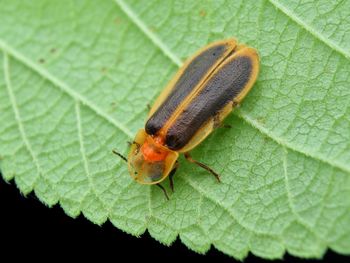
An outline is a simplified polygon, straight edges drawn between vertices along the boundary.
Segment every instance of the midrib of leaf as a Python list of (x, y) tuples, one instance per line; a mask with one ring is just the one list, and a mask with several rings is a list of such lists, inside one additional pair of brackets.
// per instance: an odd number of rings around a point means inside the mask
[[(313, 158), (316, 160), (320, 161), (347, 173), (350, 174), (350, 167), (343, 163), (337, 160), (333, 160), (329, 159), (324, 155), (306, 148), (303, 148), (297, 145), (293, 145), (269, 130), (251, 117), (246, 113), (241, 110), (235, 110), (236, 114), (250, 125), (258, 130), (263, 134), (267, 136), (274, 141), (283, 147), (288, 148), (294, 151)], [(129, 18), (154, 44), (158, 48), (176, 65), (179, 67), (183, 64), (175, 53), (160, 39), (158, 35), (149, 30), (147, 26), (127, 4), (122, 0), (114, 0), (120, 8)], [(340, 48), (340, 50), (334, 48), (330, 41), (324, 41), (326, 38), (321, 35), (320, 33), (313, 29), (311, 31), (311, 27), (304, 24), (296, 15), (294, 21), (291, 16), (284, 12), (280, 9), (277, 9), (281, 12), (306, 30), (315, 37), (326, 44), (326, 45), (335, 50), (341, 54), (346, 57), (350, 57), (350, 55)], [(296, 22), (300, 21), (301, 23)], [(316, 37), (321, 36), (323, 37)]]
[(274, 7), (288, 17), (293, 21), (303, 28), (312, 35), (319, 40), (324, 43), (331, 48), (331, 49), (336, 51), (343, 56), (348, 59), (350, 59), (350, 52), (349, 52), (330, 39), (326, 37), (307, 23), (306, 23), (295, 13), (284, 5), (275, 0), (268, 0)]

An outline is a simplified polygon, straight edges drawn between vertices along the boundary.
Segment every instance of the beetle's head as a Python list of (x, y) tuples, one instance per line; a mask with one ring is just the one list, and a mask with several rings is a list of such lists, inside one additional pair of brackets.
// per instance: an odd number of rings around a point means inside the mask
[(154, 138), (150, 135), (148, 135), (143, 129), (138, 132), (132, 145), (128, 157), (128, 166), (130, 174), (136, 181), (142, 184), (156, 184), (164, 180), (169, 174), (173, 168), (178, 157), (178, 153), (170, 150), (163, 146), (162, 142), (158, 138)]

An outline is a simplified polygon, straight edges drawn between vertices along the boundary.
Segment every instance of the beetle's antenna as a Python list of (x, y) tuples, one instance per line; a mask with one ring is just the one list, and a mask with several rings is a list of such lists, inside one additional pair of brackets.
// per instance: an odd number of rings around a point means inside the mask
[(121, 154), (115, 150), (113, 148), (112, 152), (118, 156), (127, 163), (128, 162), (126, 157)]

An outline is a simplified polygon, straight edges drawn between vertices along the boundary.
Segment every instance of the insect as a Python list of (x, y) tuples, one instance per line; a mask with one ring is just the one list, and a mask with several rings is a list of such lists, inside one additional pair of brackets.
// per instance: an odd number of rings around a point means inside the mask
[(205, 169), (215, 176), (218, 181), (220, 181), (218, 174), (208, 166), (192, 158), (189, 152), (206, 138), (215, 128), (220, 126), (225, 117), (238, 105), (251, 89), (257, 78), (259, 70), (259, 57), (255, 49), (239, 43), (233, 39), (215, 42), (201, 49), (192, 57), (186, 61), (156, 100), (151, 109), (144, 129), (140, 129), (131, 145), (130, 151), (127, 159), (118, 152), (112, 151), (127, 162), (131, 177), (141, 184), (156, 185), (162, 189), (168, 200), (168, 196), (165, 190), (159, 183), (169, 176), (171, 189), (173, 190), (173, 182), (172, 178), (178, 166), (178, 156), (182, 152), (187, 160)]

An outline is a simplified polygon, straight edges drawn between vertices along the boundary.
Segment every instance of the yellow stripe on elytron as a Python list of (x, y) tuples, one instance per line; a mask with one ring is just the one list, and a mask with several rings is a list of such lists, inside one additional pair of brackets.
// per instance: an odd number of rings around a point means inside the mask
[(251, 89), (253, 86), (257, 78), (259, 71), (259, 57), (256, 50), (252, 48), (248, 47), (244, 47), (244, 49), (239, 47), (238, 47), (237, 51), (238, 50), (237, 54), (246, 56), (250, 58), (252, 62), (252, 71), (249, 80), (246, 84), (245, 86), (239, 94), (234, 98), (234, 102), (239, 103), (241, 102)]
[[(240, 103), (243, 99), (248, 93), (251, 89), (256, 80), (258, 74), (259, 68), (259, 60), (258, 55), (255, 49), (241, 45), (240, 44), (240, 48), (216, 68), (212, 73), (214, 76), (223, 67), (228, 63), (234, 60), (238, 57), (249, 57), (252, 63), (251, 71), (250, 76), (248, 82), (244, 86), (244, 87), (241, 91), (236, 97), (232, 98), (232, 102), (227, 104), (220, 110), (219, 115), (219, 120), (222, 121), (233, 109), (233, 103)], [(201, 142), (212, 132), (213, 128), (210, 124), (213, 120), (212, 118), (205, 123), (203, 125), (196, 133), (178, 152), (187, 152), (195, 147)], [(202, 84), (204, 88), (209, 79)], [(190, 103), (194, 97), (188, 98)], [(179, 117), (181, 113), (180, 114), (176, 117)]]
[(218, 41), (210, 44), (200, 49), (192, 56), (185, 61), (185, 62), (177, 72), (175, 75), (163, 90), (159, 96), (157, 98), (153, 104), (148, 114), (148, 118), (150, 118), (163, 103), (170, 94), (173, 89), (180, 78), (183, 74), (184, 70), (188, 68), (189, 64), (197, 57), (201, 54), (208, 49), (218, 45), (227, 44), (232, 47), (231, 50), (226, 52), (230, 52), (237, 47), (237, 41), (234, 39), (228, 39), (226, 40)]
[[(216, 62), (208, 71), (202, 79), (184, 99), (178, 106), (169, 119), (165, 122), (164, 126), (160, 129), (159, 133), (164, 137), (167, 131), (178, 117), (183, 110), (202, 89), (206, 85), (203, 85), (213, 73), (217, 67), (219, 67), (224, 60), (229, 56), (230, 56), (237, 46), (237, 42), (233, 39), (228, 39), (230, 40), (225, 40), (213, 43), (203, 48), (196, 53), (189, 61), (189, 63), (204, 51), (214, 46), (225, 45), (229, 47), (227, 51), (223, 54), (221, 59)], [(180, 77), (183, 74), (179, 74)], [(175, 84), (176, 82), (172, 83)]]

